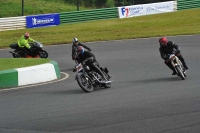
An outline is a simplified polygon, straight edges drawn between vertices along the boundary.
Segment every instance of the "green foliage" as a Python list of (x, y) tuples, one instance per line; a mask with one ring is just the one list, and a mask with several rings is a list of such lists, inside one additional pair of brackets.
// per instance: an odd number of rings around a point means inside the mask
[(114, 0), (107, 0), (106, 3), (106, 7), (114, 7), (115, 5), (115, 4)]
[[(77, 6), (73, 4), (69, 4), (67, 3), (63, 0), (24, 0), (24, 15), (33, 15), (40, 14), (55, 13), (66, 12), (75, 11), (77, 10)], [(22, 1), (16, 0), (0, 0), (0, 18), (7, 17), (12, 17), (21, 16), (22, 14)], [(83, 10), (88, 10), (92, 8), (89, 8), (81, 7), (78, 9)]]
[[(79, 1), (79, 10), (87, 10), (97, 8), (106, 8), (119, 6), (132, 5), (133, 3), (136, 4), (143, 4), (156, 2), (160, 2), (167, 1), (167, 0), (24, 0), (24, 15), (34, 15), (39, 14), (56, 13), (65, 12), (76, 11), (77, 9), (77, 2)], [(10, 17), (21, 16), (22, 14), (22, 1), (20, 0), (0, 0), (0, 18), (6, 17)]]

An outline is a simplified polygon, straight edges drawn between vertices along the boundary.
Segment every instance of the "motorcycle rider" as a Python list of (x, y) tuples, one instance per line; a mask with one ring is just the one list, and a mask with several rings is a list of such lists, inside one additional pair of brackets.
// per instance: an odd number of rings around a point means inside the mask
[(182, 63), (185, 70), (189, 69), (183, 57), (180, 52), (181, 52), (180, 49), (180, 47), (173, 42), (172, 41), (168, 41), (166, 37), (161, 37), (159, 40), (160, 46), (159, 50), (161, 55), (161, 58), (165, 60), (165, 64), (173, 71), (172, 75), (176, 75), (177, 74), (175, 69), (172, 65), (168, 58), (169, 58), (169, 54), (173, 54), (173, 53), (179, 58)]
[[(89, 51), (85, 51), (84, 47), (82, 46), (78, 46), (76, 50), (77, 54), (77, 57), (74, 58), (76, 59), (78, 63), (82, 63), (83, 65), (86, 64), (92, 69), (101, 75), (104, 80), (103, 82), (106, 82), (106, 79), (104, 75), (100, 69), (99, 64), (96, 60), (95, 55)], [(93, 60), (91, 61), (88, 60)]]
[(35, 42), (31, 37), (30, 39), (30, 34), (27, 32), (23, 35), (22, 36), (18, 41), (18, 48), (20, 48), (23, 52), (24, 55), (32, 50), (31, 47), (28, 42)]
[(73, 45), (72, 46), (72, 60), (76, 59), (75, 58), (75, 53), (78, 46), (81, 46), (90, 51), (91, 51), (91, 49), (85, 45), (79, 42), (77, 38), (73, 38), (72, 41)]

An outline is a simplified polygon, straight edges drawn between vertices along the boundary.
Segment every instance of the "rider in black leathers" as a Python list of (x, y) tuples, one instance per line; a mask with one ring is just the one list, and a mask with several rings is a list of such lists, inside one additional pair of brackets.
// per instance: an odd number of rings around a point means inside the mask
[(103, 78), (105, 83), (106, 79), (104, 75), (100, 69), (99, 64), (96, 60), (95, 56), (94, 55), (94, 54), (89, 51), (85, 51), (83, 47), (82, 46), (78, 46), (76, 51), (78, 56), (74, 58), (76, 59), (78, 63), (82, 63), (83, 65), (86, 64), (93, 70), (100, 74)]
[(91, 51), (91, 49), (85, 45), (79, 42), (77, 38), (73, 38), (72, 41), (73, 45), (72, 46), (72, 60), (76, 59), (75, 58), (75, 53), (78, 46), (82, 46), (83, 47), (89, 51)]
[(184, 68), (185, 68), (185, 70), (189, 69), (183, 57), (180, 52), (180, 47), (173, 42), (172, 41), (168, 41), (166, 37), (163, 37), (159, 39), (160, 46), (159, 50), (161, 55), (161, 58), (165, 60), (165, 64), (173, 71), (172, 75), (176, 75), (177, 74), (174, 67), (173, 67), (168, 58), (170, 57), (167, 55), (175, 53), (174, 54), (179, 58), (182, 63)]

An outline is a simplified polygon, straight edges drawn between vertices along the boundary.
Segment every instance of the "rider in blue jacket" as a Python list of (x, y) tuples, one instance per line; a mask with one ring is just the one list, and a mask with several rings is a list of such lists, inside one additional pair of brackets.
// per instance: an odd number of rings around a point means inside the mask
[(91, 51), (91, 49), (85, 45), (79, 42), (77, 38), (73, 38), (72, 41), (73, 45), (72, 46), (72, 60), (76, 59), (75, 58), (75, 53), (78, 47), (78, 46), (82, 46), (83, 47), (89, 51)]

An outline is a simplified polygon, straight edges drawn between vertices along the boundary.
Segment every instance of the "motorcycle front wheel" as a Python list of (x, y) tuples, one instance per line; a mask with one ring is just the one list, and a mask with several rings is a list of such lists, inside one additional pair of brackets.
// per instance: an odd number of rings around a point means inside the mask
[(39, 52), (39, 57), (42, 58), (47, 58), (48, 57), (48, 53), (44, 50)]
[[(103, 85), (105, 86), (103, 87), (107, 88), (111, 88), (111, 83), (108, 83)], [(109, 75), (108, 77), (108, 73), (107, 75), (103, 70), (102, 72), (105, 76), (108, 81), (110, 80)]]
[(183, 79), (181, 80), (185, 80), (185, 78), (184, 74), (181, 70), (180, 66), (177, 66), (175, 67), (178, 73), (178, 75)]
[(78, 85), (80, 86), (83, 91), (88, 92), (92, 92), (94, 90), (93, 87), (92, 82), (88, 77), (83, 74), (79, 75), (76, 76), (76, 77)]

